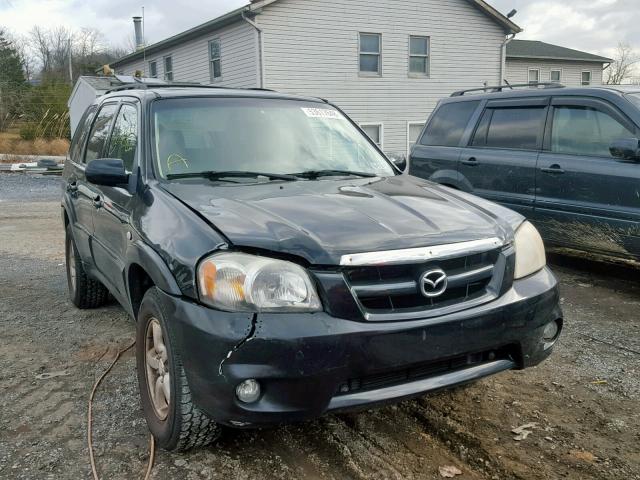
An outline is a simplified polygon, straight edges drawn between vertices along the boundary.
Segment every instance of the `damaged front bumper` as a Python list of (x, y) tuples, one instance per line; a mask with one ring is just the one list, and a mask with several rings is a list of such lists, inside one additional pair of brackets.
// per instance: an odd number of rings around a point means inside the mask
[[(162, 294), (165, 311), (172, 320), (171, 325), (195, 403), (220, 424), (247, 427), (310, 419), (331, 411), (348, 409), (392, 401), (472, 381), (503, 370), (536, 365), (550, 354), (551, 349), (543, 340), (544, 327), (550, 322), (562, 320), (556, 281), (551, 272), (546, 268), (535, 274), (515, 282), (509, 291), (491, 303), (438, 318), (375, 323), (334, 318), (325, 313), (283, 314), (254, 314), (219, 312), (182, 298)], [(235, 387), (245, 379), (257, 379), (263, 389), (259, 400), (249, 405), (236, 399)]]

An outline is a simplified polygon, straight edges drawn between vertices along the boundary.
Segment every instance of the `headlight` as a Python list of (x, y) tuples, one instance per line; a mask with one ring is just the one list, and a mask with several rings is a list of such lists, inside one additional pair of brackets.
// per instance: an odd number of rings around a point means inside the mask
[(280, 311), (312, 312), (321, 310), (321, 304), (315, 289), (305, 269), (290, 262), (240, 253), (219, 253), (211, 256), (202, 261), (198, 269), (198, 287), (201, 301), (215, 308), (227, 311), (259, 312)]
[(536, 228), (529, 222), (525, 220), (517, 230), (515, 234), (515, 250), (516, 254), (515, 279), (520, 279), (536, 272), (543, 268), (546, 264), (546, 259), (545, 250), (542, 238)]

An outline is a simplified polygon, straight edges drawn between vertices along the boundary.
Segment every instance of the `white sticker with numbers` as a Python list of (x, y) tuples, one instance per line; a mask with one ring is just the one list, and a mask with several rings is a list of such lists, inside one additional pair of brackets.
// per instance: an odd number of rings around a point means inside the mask
[(336, 110), (332, 109), (314, 108), (307, 108), (303, 107), (302, 110), (306, 115), (307, 117), (314, 118), (330, 119), (343, 120), (344, 118), (340, 112)]

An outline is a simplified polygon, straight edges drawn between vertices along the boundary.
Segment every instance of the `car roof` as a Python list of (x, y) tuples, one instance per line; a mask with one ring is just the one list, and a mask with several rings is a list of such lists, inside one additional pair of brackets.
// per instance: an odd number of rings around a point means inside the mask
[(591, 96), (600, 97), (633, 93), (640, 93), (640, 87), (629, 85), (630, 86), (611, 85), (595, 86), (573, 87), (566, 87), (560, 85), (556, 86), (547, 86), (544, 88), (519, 88), (509, 89), (509, 86), (495, 87), (488, 87), (488, 89), (495, 88), (502, 88), (502, 91), (485, 92), (481, 91), (472, 91), (474, 92), (463, 91), (457, 92), (452, 96), (443, 100), (443, 103), (459, 101), (487, 100), (511, 98), (519, 98), (562, 95), (563, 96)]
[(162, 85), (145, 85), (135, 84), (133, 85), (124, 85), (108, 91), (102, 98), (106, 99), (115, 97), (132, 96), (142, 99), (161, 98), (209, 97), (228, 97), (261, 98), (280, 99), (321, 103), (329, 103), (323, 99), (312, 97), (283, 93), (271, 90), (254, 88), (245, 89), (239, 88), (231, 88), (214, 86), (186, 84)]

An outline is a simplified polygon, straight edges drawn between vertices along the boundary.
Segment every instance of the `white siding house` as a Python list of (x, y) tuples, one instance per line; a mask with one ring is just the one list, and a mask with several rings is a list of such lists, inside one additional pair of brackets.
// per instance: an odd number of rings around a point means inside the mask
[(459, 89), (479, 87), (500, 82), (505, 36), (520, 31), (519, 27), (481, 0), (255, 0), (247, 6), (123, 58), (110, 65), (119, 73), (132, 75), (139, 71), (146, 76), (152, 76), (151, 63), (155, 61), (155, 74), (165, 79), (165, 58), (170, 57), (172, 81), (192, 81), (232, 87), (259, 87), (324, 98), (340, 106), (388, 152), (405, 154), (439, 99)]
[(603, 85), (603, 68), (611, 63), (611, 59), (538, 41), (522, 40), (513, 40), (507, 45), (506, 78), (511, 84), (537, 82), (558, 82), (568, 86), (574, 86)]

